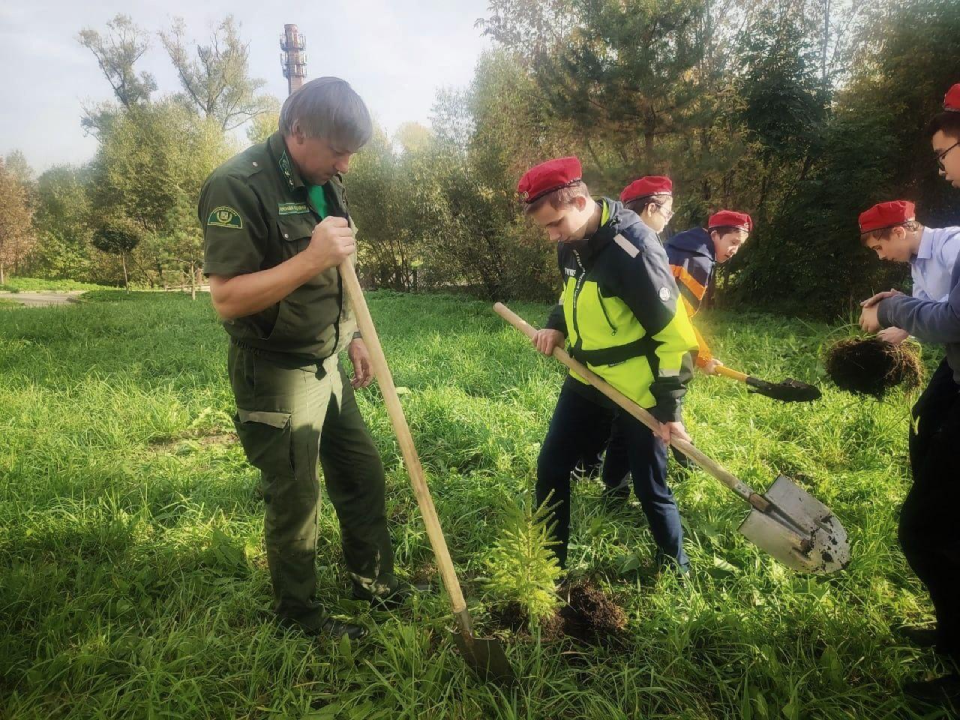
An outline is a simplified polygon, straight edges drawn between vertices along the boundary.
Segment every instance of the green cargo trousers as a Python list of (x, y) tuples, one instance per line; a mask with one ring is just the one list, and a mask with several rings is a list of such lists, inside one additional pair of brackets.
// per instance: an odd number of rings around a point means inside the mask
[(230, 343), (227, 366), (238, 409), (234, 421), (248, 460), (260, 470), (265, 509), (265, 544), (278, 615), (315, 630), (326, 618), (316, 596), (317, 511), (320, 495), (318, 460), (322, 466), (327, 492), (340, 522), (344, 561), (354, 587), (355, 596), (368, 599), (389, 594), (397, 587), (393, 564), (393, 552), (385, 516), (385, 477), (382, 462), (358, 409), (354, 393), (335, 355), (323, 363), (304, 366), (284, 362), (280, 357)]

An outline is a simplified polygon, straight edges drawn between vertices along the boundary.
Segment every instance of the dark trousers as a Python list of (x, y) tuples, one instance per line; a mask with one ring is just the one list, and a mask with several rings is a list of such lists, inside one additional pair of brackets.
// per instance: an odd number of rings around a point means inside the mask
[(537, 503), (542, 504), (549, 498), (549, 505), (555, 505), (554, 516), (556, 521), (555, 538), (560, 544), (554, 550), (562, 567), (566, 564), (570, 530), (570, 473), (584, 455), (586, 443), (596, 436), (598, 427), (605, 427), (608, 434), (611, 422), (618, 422), (626, 441), (628, 463), (633, 479), (634, 489), (650, 525), (658, 550), (658, 559), (672, 560), (685, 569), (690, 563), (682, 547), (682, 531), (679, 512), (666, 481), (666, 445), (641, 423), (627, 414), (609, 408), (586, 397), (571, 385), (577, 381), (568, 378), (561, 392), (538, 460)]
[(913, 484), (903, 504), (899, 525), (899, 540), (908, 563), (927, 588), (935, 610), (938, 634), (938, 649), (960, 657), (960, 514), (960, 388), (954, 380), (952, 371), (944, 359), (912, 410), (913, 419), (909, 441), (909, 450)]

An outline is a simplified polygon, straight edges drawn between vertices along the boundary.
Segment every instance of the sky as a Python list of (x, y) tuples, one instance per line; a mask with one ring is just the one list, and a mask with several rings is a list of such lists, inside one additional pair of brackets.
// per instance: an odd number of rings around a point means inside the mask
[(108, 20), (123, 12), (151, 34), (151, 46), (137, 67), (153, 74), (159, 88), (154, 97), (180, 90), (175, 72), (155, 33), (170, 26), (174, 17), (184, 18), (190, 39), (206, 42), (212, 31), (231, 12), (241, 25), (241, 36), (249, 42), (251, 74), (267, 81), (264, 91), (282, 100), (288, 90), (281, 70), (279, 40), (285, 23), (295, 23), (307, 41), (308, 79), (332, 74), (348, 80), (365, 100), (379, 123), (392, 132), (405, 120), (428, 124), (436, 92), (443, 87), (463, 87), (470, 82), (479, 54), (491, 45), (474, 23), (486, 14), (487, 0), (422, 0), (416, 4), (373, 0), (287, 4), (248, 0), (192, 2), (168, 0), (164, 3), (108, 0), (0, 0), (0, 157), (19, 149), (37, 174), (58, 163), (80, 164), (94, 157), (96, 140), (85, 136), (80, 124), (83, 104), (112, 99), (112, 90), (100, 71), (93, 55), (76, 41), (79, 31), (87, 26), (105, 33)]

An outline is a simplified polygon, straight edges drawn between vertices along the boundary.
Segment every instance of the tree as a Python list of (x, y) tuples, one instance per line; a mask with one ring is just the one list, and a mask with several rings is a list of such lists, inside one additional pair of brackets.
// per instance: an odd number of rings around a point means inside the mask
[(265, 84), (265, 80), (249, 77), (249, 44), (242, 41), (239, 35), (239, 24), (229, 15), (214, 31), (209, 45), (197, 45), (195, 49), (196, 59), (192, 59), (185, 40), (186, 26), (182, 19), (176, 19), (169, 31), (160, 33), (161, 40), (177, 71), (184, 93), (180, 96), (186, 104), (207, 117), (215, 119), (224, 131), (231, 130), (260, 115), (275, 109), (275, 100), (257, 93)]
[(528, 61), (558, 52), (574, 28), (578, 25), (577, 4), (572, 0), (491, 0), (488, 5), (490, 17), (477, 20), (477, 26), (503, 46), (517, 52)]
[[(540, 299), (553, 294), (556, 278), (550, 253), (537, 234), (522, 218), (516, 196), (516, 179), (521, 165), (551, 142), (537, 125), (543, 116), (538, 112), (527, 113), (526, 109), (536, 107), (539, 95), (525, 93), (533, 85), (513, 55), (501, 52), (482, 56), (473, 82), (466, 92), (440, 95), (433, 122), (438, 137), (429, 159), (431, 183), (417, 183), (417, 224), (421, 228), (423, 267), (426, 284), (442, 287), (466, 287), (488, 298), (529, 297)], [(526, 130), (541, 141), (531, 142)]]
[(149, 240), (124, 259), (129, 262), (127, 268), (150, 282), (162, 279), (164, 265), (172, 256), (162, 248), (183, 226), (178, 222), (171, 225), (171, 218), (179, 217), (176, 209), (195, 204), (203, 182), (210, 172), (237, 150), (215, 120), (198, 117), (176, 101), (168, 100), (119, 115), (103, 138), (92, 168), (93, 179), (90, 201), (91, 225), (96, 225), (95, 219), (104, 216), (125, 218), (135, 223)]
[(31, 261), (31, 272), (41, 277), (68, 278), (90, 281), (106, 279), (99, 274), (90, 249), (90, 230), (89, 226), (91, 173), (89, 166), (79, 167), (62, 165), (52, 167), (41, 175), (37, 182), (37, 202), (34, 223), (37, 229), (37, 245)]
[(35, 190), (36, 182), (33, 170), (30, 166), (23, 153), (18, 150), (13, 150), (3, 159), (8, 173), (12, 174), (28, 192), (32, 195)]
[(786, 311), (832, 317), (855, 308), (858, 301), (877, 291), (905, 282), (908, 274), (903, 267), (880, 262), (858, 243), (856, 215), (876, 202), (900, 197), (917, 202), (919, 221), (935, 228), (960, 223), (954, 192), (937, 175), (924, 125), (939, 109), (943, 93), (960, 75), (960, 58), (952, 49), (960, 30), (960, 5), (942, 0), (914, 0), (900, 5), (886, 5), (874, 12), (860, 31), (858, 59), (846, 85), (839, 91), (812, 153), (808, 171), (801, 177), (802, 166), (779, 156), (780, 174), (796, 173), (783, 183), (785, 188), (769, 215), (768, 228), (758, 244), (752, 239), (733, 262), (732, 299)]
[(425, 151), (430, 147), (434, 140), (434, 133), (428, 128), (416, 122), (406, 122), (401, 124), (395, 132), (393, 137), (394, 143), (404, 153), (421, 153)]
[[(532, 71), (555, 116), (573, 123), (588, 148), (606, 140), (615, 153), (614, 165), (652, 165), (660, 159), (654, 152), (659, 138), (680, 131), (692, 100), (696, 97), (691, 72), (701, 57), (703, 46), (697, 42), (697, 29), (703, 10), (702, 0), (627, 0), (573, 0), (572, 9), (577, 25), (563, 33), (564, 42), (551, 44), (553, 49), (532, 57)], [(529, 32), (495, 33), (505, 47), (520, 52)], [(526, 0), (497, 3), (502, 16), (509, 17), (507, 5), (513, 5), (513, 14), (527, 5)], [(602, 172), (611, 170), (598, 152), (590, 157)]]
[(119, 217), (103, 219), (93, 232), (92, 243), (96, 248), (106, 253), (118, 255), (122, 261), (125, 290), (129, 291), (129, 287), (126, 256), (142, 241), (144, 233), (142, 227), (127, 218)]
[(5, 162), (0, 158), (0, 284), (4, 284), (6, 269), (12, 266), (16, 273), (33, 242), (32, 213), (28, 203), (27, 192), (19, 179), (6, 167)]
[[(146, 72), (136, 73), (135, 65), (150, 47), (147, 32), (135, 24), (129, 16), (119, 13), (107, 25), (108, 32), (104, 35), (91, 28), (81, 29), (77, 40), (94, 55), (104, 76), (110, 84), (116, 99), (127, 110), (150, 103), (150, 94), (158, 88), (152, 75)], [(117, 110), (109, 104), (100, 104), (83, 108), (85, 115), (81, 121), (85, 129), (96, 134), (105, 128)]]
[(196, 199), (204, 179), (235, 150), (216, 123), (197, 117), (175, 102), (165, 101), (120, 115), (111, 131), (102, 139), (94, 165), (93, 212), (100, 214), (111, 209), (138, 222), (145, 230), (161, 232), (165, 229), (169, 212), (183, 193)]
[(252, 144), (257, 144), (265, 142), (272, 134), (278, 131), (279, 125), (279, 113), (281, 105), (277, 99), (271, 96), (264, 96), (266, 110), (252, 118), (246, 132), (247, 139)]
[(171, 262), (183, 268), (188, 276), (191, 290), (191, 298), (195, 300), (203, 258), (203, 231), (196, 214), (196, 204), (193, 198), (183, 195), (167, 214), (167, 237), (162, 250)]
[(414, 263), (417, 259), (422, 228), (416, 219), (415, 194), (419, 185), (431, 185), (431, 177), (417, 169), (418, 156), (417, 152), (408, 152), (399, 157), (394, 152), (390, 139), (381, 128), (376, 128), (373, 138), (356, 157), (347, 180), (352, 213), (359, 229), (360, 264), (365, 279), (372, 282), (375, 286), (407, 291), (415, 289)]

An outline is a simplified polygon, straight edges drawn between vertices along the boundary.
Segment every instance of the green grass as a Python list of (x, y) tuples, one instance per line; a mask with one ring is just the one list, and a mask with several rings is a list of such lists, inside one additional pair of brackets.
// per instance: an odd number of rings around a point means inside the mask
[(112, 289), (104, 286), (65, 279), (50, 279), (15, 277), (7, 277), (4, 283), (0, 285), (0, 292), (31, 292), (54, 291), (83, 291)]
[[(326, 500), (320, 523), (319, 575), (321, 599), (338, 613), (358, 618), (374, 631), (361, 644), (320, 643), (278, 632), (258, 614), (271, 603), (255, 477), (232, 433), (233, 402), (225, 374), (225, 340), (205, 295), (91, 292), (76, 307), (4, 310), (0, 322), (0, 718), (604, 718), (882, 718), (911, 716), (897, 688), (906, 678), (943, 671), (933, 655), (904, 646), (889, 631), (893, 623), (929, 620), (928, 600), (895, 545), (896, 512), (909, 483), (905, 443), (910, 398), (897, 390), (882, 402), (851, 397), (824, 383), (824, 399), (812, 405), (779, 405), (727, 380), (700, 376), (692, 387), (685, 417), (698, 446), (761, 490), (781, 471), (797, 479), (836, 511), (853, 539), (853, 562), (843, 575), (820, 579), (791, 574), (735, 533), (746, 507), (704, 473), (672, 475), (695, 573), (688, 586), (651, 575), (653, 544), (638, 505), (604, 512), (594, 482), (576, 487), (571, 572), (591, 576), (622, 604), (630, 620), (624, 647), (596, 648), (507, 636), (508, 654), (523, 680), (508, 690), (478, 683), (466, 671), (449, 638), (450, 614), (443, 593), (435, 592), (396, 614), (372, 613), (342, 597), (347, 586), (334, 514)], [(561, 366), (538, 356), (483, 303), (454, 298), (373, 293), (370, 301), (408, 414), (451, 549), (481, 633), (494, 630), (482, 581), (486, 554), (502, 527), (501, 501), (528, 495), (534, 483), (537, 455), (561, 381)], [(818, 351), (832, 328), (772, 317), (715, 314), (702, 319), (719, 358), (761, 378), (818, 381)], [(371, 388), (359, 401), (388, 467), (388, 505), (401, 573), (422, 573), (433, 559), (378, 391)], [(520, 304), (513, 308), (534, 323), (542, 322), (546, 307)]]

